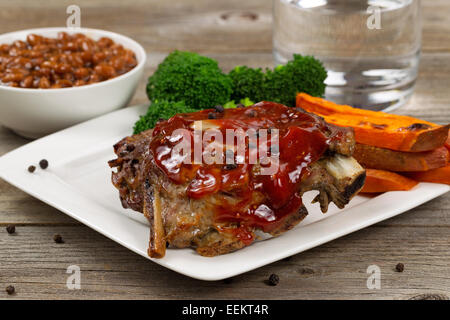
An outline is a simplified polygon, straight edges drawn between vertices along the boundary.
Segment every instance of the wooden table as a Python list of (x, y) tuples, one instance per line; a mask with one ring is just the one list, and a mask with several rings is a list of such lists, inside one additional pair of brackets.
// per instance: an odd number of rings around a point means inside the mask
[[(101, 299), (123, 298), (128, 299), (334, 299), (373, 299), (448, 298), (450, 294), (450, 193), (401, 215), (295, 256), (288, 261), (280, 261), (234, 278), (231, 283), (197, 281), (168, 270), (139, 256), (12, 186), (0, 179), (0, 298)], [(271, 0), (186, 0), (120, 1), (106, 0), (84, 1), (78, 0), (82, 13), (82, 26), (112, 30), (132, 37), (144, 45), (149, 55), (146, 75), (151, 74), (164, 55), (174, 49), (193, 50), (216, 58), (225, 71), (238, 64), (254, 66), (271, 66)], [(450, 2), (446, 0), (423, 0), (424, 23), (423, 30), (423, 53), (416, 93), (410, 102), (397, 112), (444, 124), (450, 122)], [(66, 7), (74, 1), (47, 0), (42, 2), (19, 0), (14, 1), (0, 0), (0, 33), (35, 27), (63, 26), (66, 20)], [(29, 142), (0, 127), (0, 155)], [(377, 264), (381, 269), (381, 290), (369, 290), (366, 286), (367, 266)], [(81, 290), (67, 290), (67, 266), (75, 264), (81, 267)], [(280, 276), (280, 284), (274, 288), (263, 283), (272, 272)], [(132, 103), (146, 102), (144, 79)], [(15, 286), (16, 294), (8, 297), (4, 289), (9, 283)], [(16, 235), (8, 235), (4, 229), (9, 224), (16, 224)], [(63, 236), (65, 244), (55, 244), (52, 236), (58, 233)], [(404, 263), (405, 271), (401, 273), (393, 271), (398, 262)]]

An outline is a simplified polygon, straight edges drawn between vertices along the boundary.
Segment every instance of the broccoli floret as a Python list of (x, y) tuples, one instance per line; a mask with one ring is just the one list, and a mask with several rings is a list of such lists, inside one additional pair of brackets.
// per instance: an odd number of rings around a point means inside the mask
[(232, 89), (232, 80), (219, 69), (217, 61), (207, 57), (202, 56), (196, 53), (178, 51), (174, 51), (166, 57), (164, 61), (159, 65), (155, 73), (149, 78), (147, 86), (147, 94), (151, 101), (158, 100), (184, 101), (186, 105), (198, 109), (203, 109), (213, 107), (214, 105), (223, 104), (230, 100)]
[(140, 119), (135, 123), (134, 128), (134, 134), (137, 134), (143, 131), (153, 128), (160, 119), (168, 119), (176, 114), (181, 113), (186, 113), (198, 111), (197, 110), (188, 106), (182, 101), (174, 102), (164, 100), (155, 100), (148, 109), (146, 114), (140, 117)]
[[(229, 109), (236, 108), (237, 106), (236, 102), (233, 100), (232, 100), (223, 105), (223, 106), (225, 109)], [(249, 98), (246, 98), (239, 100), (239, 103), (245, 106), (246, 107), (250, 106), (254, 104)]]
[(237, 66), (228, 74), (233, 83), (233, 92), (231, 98), (233, 100), (236, 102), (245, 97), (246, 97), (253, 101), (258, 101), (262, 100), (263, 96), (263, 91), (264, 75), (263, 71), (259, 68), (255, 69), (244, 66)]
[(294, 53), (294, 59), (290, 61), (285, 65), (279, 65), (273, 70), (267, 70), (265, 75), (264, 88), (264, 100), (277, 102), (289, 106), (295, 106), (296, 93), (303, 92), (313, 96), (322, 97), (325, 91), (325, 81), (327, 73), (321, 62), (311, 56), (302, 56)]

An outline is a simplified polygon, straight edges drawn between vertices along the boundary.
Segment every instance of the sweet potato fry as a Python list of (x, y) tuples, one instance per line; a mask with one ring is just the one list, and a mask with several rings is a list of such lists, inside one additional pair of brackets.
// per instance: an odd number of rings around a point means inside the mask
[(420, 182), (430, 182), (435, 183), (450, 184), (450, 165), (448, 166), (431, 170), (423, 172), (415, 172), (405, 173), (406, 176)]
[(418, 182), (409, 178), (403, 176), (393, 172), (381, 170), (371, 169), (366, 169), (366, 180), (363, 189), (360, 191), (363, 193), (377, 193), (391, 191), (406, 191), (411, 189), (418, 184)]
[(444, 145), (448, 137), (450, 125), (442, 126), (433, 123), (410, 117), (391, 114), (360, 109), (344, 105), (339, 105), (323, 99), (310, 96), (304, 93), (297, 94), (296, 106), (323, 117), (328, 122), (340, 126), (350, 127), (354, 128), (356, 141), (363, 144), (400, 151), (413, 152), (427, 151), (435, 149)]
[[(445, 146), (449, 151), (450, 149), (450, 134), (449, 135), (446, 141)], [(449, 132), (450, 133), (450, 130)]]
[(375, 147), (357, 143), (353, 156), (363, 167), (368, 168), (392, 171), (400, 172), (419, 171), (424, 171), (444, 167), (448, 164), (449, 156), (449, 150), (445, 147), (441, 147), (431, 151), (419, 152), (409, 152), (395, 151), (388, 149)]

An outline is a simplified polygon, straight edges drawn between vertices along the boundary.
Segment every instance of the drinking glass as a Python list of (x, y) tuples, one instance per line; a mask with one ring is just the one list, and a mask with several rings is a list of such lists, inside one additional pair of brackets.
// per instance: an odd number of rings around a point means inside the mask
[(283, 64), (292, 58), (292, 54), (312, 55), (322, 61), (328, 73), (325, 97), (334, 102), (372, 110), (392, 110), (404, 104), (412, 95), (418, 71), (421, 45), (421, 19), (420, 0), (274, 0), (273, 7), (274, 24), (273, 29), (273, 56), (276, 64)]

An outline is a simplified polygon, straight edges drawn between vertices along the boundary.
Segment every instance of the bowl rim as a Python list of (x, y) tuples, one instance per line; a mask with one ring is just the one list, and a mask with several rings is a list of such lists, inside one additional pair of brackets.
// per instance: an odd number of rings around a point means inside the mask
[[(79, 28), (57, 27), (50, 27), (46, 28), (36, 28), (20, 30), (15, 31), (2, 34), (0, 34), (0, 44), (2, 44), (2, 38), (10, 36), (15, 36), (15, 34), (29, 33), (37, 33), (41, 32), (44, 37), (46, 32), (54, 32), (81, 33), (85, 34), (90, 32), (99, 34), (101, 36), (109, 36), (114, 42), (118, 38), (123, 38), (135, 45), (137, 49), (126, 48), (136, 52), (138, 50), (142, 58), (134, 68), (127, 72), (117, 77), (99, 82), (75, 87), (61, 88), (50, 88), (46, 89), (34, 88), (22, 88), (5, 86), (0, 84), (0, 90), (23, 92), (32, 92), (39, 93), (43, 92), (48, 93), (62, 92), (82, 90), (90, 88), (105, 86), (114, 82), (116, 82), (131, 76), (141, 70), (144, 66), (146, 62), (146, 52), (142, 45), (135, 40), (127, 36), (111, 31), (100, 29), (80, 27)], [(135, 52), (136, 56), (139, 55)]]

